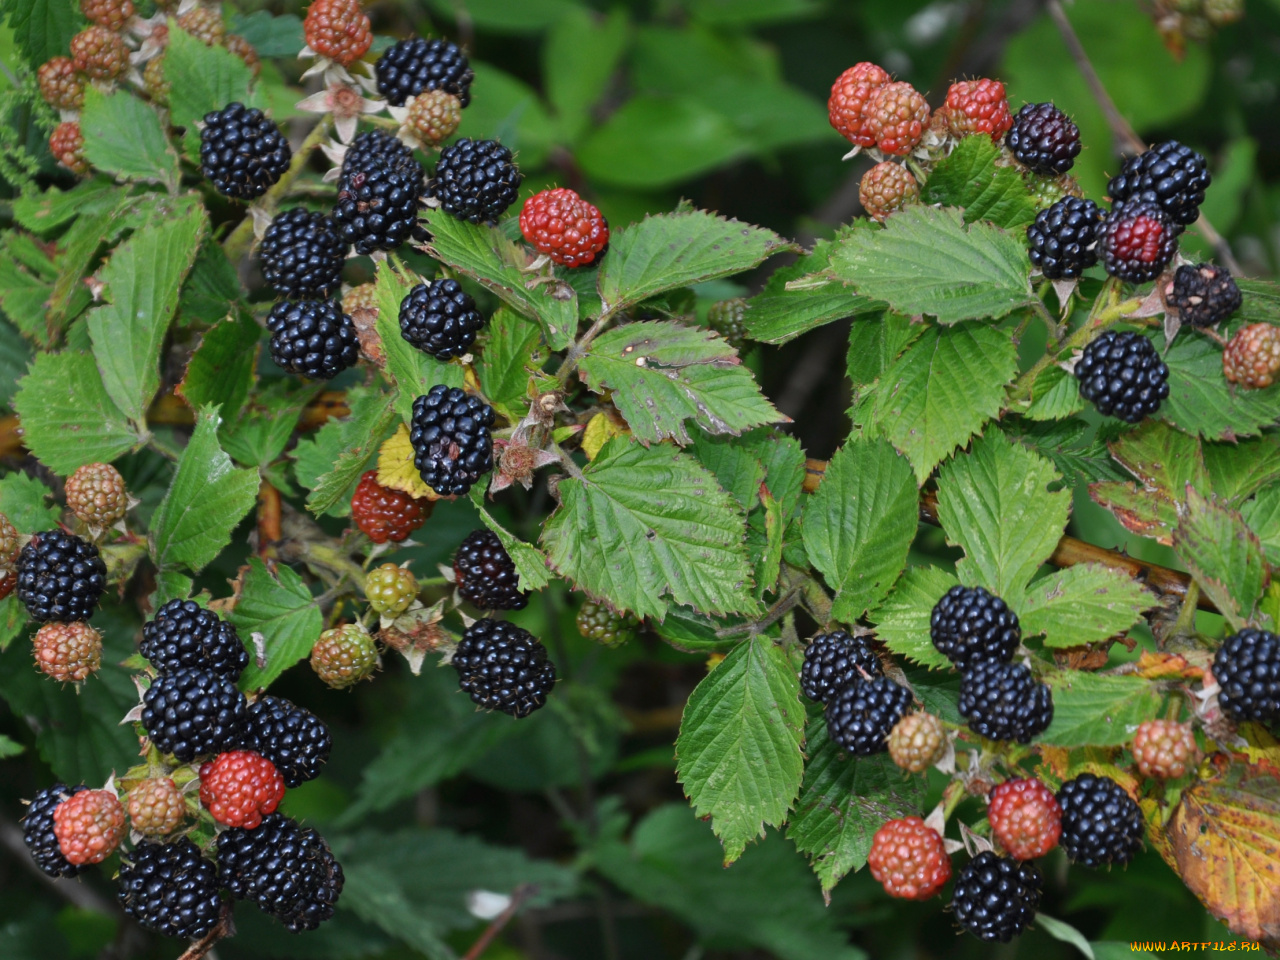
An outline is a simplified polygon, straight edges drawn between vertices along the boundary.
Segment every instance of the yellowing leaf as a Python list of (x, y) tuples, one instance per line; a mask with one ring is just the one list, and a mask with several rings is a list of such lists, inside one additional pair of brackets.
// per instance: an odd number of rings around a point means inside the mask
[(415, 497), (436, 500), (440, 499), (439, 495), (423, 481), (414, 463), (414, 452), (409, 437), (408, 427), (401, 423), (394, 434), (385, 441), (379, 449), (377, 482), (383, 486), (410, 494)]
[(597, 413), (588, 423), (583, 434), (581, 448), (589, 460), (594, 460), (599, 451), (608, 440), (616, 436), (621, 436), (631, 433), (628, 429), (613, 418), (604, 413)]

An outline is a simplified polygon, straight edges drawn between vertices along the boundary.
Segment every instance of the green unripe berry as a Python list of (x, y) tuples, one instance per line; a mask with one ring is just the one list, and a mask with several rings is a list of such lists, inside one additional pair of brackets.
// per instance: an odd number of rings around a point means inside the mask
[(418, 593), (418, 584), (412, 572), (393, 563), (385, 563), (367, 575), (365, 591), (370, 606), (381, 615), (394, 618), (407, 610)]
[(359, 624), (345, 624), (322, 633), (314, 645), (311, 656), (311, 666), (323, 682), (334, 689), (344, 689), (372, 675), (379, 661), (376, 645), (371, 635)]

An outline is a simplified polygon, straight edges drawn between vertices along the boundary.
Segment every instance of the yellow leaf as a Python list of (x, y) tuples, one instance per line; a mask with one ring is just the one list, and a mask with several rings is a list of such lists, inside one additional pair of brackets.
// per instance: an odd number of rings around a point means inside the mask
[(396, 432), (383, 443), (379, 450), (377, 474), (377, 480), (382, 486), (402, 491), (418, 498), (425, 498), (433, 501), (441, 498), (434, 490), (424, 483), (414, 463), (414, 452), (410, 441), (408, 427), (401, 422)]
[(601, 412), (592, 417), (586, 426), (581, 444), (581, 448), (589, 460), (593, 460), (605, 443), (614, 437), (631, 433), (628, 429), (606, 413)]

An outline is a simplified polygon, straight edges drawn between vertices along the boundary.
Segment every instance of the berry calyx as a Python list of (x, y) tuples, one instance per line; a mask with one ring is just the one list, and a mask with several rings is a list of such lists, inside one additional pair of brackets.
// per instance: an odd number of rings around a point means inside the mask
[(901, 164), (887, 161), (877, 164), (864, 173), (859, 186), (859, 199), (869, 217), (882, 223), (889, 215), (918, 200), (920, 193), (919, 185), (914, 175)]
[(1139, 423), (1144, 417), (1155, 414), (1169, 394), (1169, 370), (1148, 338), (1137, 332), (1108, 330), (1088, 345), (1075, 365), (1074, 374), (1078, 380), (1080, 395), (1092, 403), (1100, 413), (1131, 423)]
[(1271, 386), (1280, 374), (1280, 326), (1264, 323), (1255, 323), (1243, 327), (1233, 335), (1223, 352), (1223, 370), (1225, 379), (1245, 389), (1261, 389)]
[(417, 595), (418, 589), (416, 578), (410, 570), (391, 563), (385, 563), (372, 571), (366, 576), (365, 593), (371, 607), (382, 616), (394, 618), (404, 612), (410, 605)]
[(495, 412), (488, 404), (458, 388), (437, 385), (414, 401), (410, 429), (410, 439), (414, 452), (414, 463), (423, 481), (440, 496), (464, 496), (483, 474), (490, 472), (493, 467), (491, 427), (495, 419)]
[(1039, 212), (1027, 232), (1029, 258), (1047, 280), (1078, 279), (1084, 270), (1098, 263), (1097, 245), (1100, 231), (1106, 219), (1106, 213), (1094, 201), (1067, 196)]
[(988, 817), (994, 837), (1011, 856), (1018, 860), (1031, 860), (1045, 855), (1057, 845), (1061, 834), (1061, 810), (1053, 793), (1044, 783), (1035, 778), (1023, 778), (1001, 782), (992, 791), (989, 797)]
[(1018, 161), (1033, 172), (1045, 176), (1054, 177), (1069, 171), (1081, 149), (1079, 129), (1073, 121), (1053, 103), (1025, 104), (1015, 117), (1006, 137), (1006, 143)]
[(382, 486), (377, 481), (377, 470), (370, 470), (363, 474), (353, 495), (351, 503), (352, 516), (358, 528), (375, 543), (402, 542), (415, 530), (421, 527), (433, 509), (433, 501), (423, 498), (416, 498), (402, 491)]
[(879, 89), (867, 107), (876, 147), (886, 154), (901, 156), (908, 154), (920, 141), (929, 122), (929, 108), (926, 100), (910, 83), (900, 81), (883, 84)]
[(125, 834), (125, 810), (113, 791), (106, 790), (85, 790), (75, 794), (53, 809), (54, 832), (61, 851), (67, 862), (77, 866), (102, 862), (116, 850)]
[(89, 172), (90, 166), (83, 152), (84, 143), (83, 136), (79, 123), (75, 121), (66, 121), (59, 124), (50, 135), (49, 144), (50, 152), (59, 163), (76, 174), (83, 175)]
[(615, 613), (606, 606), (586, 599), (580, 607), (575, 620), (577, 628), (583, 637), (607, 647), (619, 647), (635, 636), (635, 622), (626, 617)]
[(867, 860), (872, 875), (893, 898), (923, 901), (935, 896), (950, 878), (952, 869), (941, 835), (929, 826), (918, 815), (886, 822), (875, 833)]
[(1042, 892), (1043, 879), (1038, 869), (1032, 864), (998, 856), (993, 851), (984, 851), (970, 861), (959, 871), (953, 893), (951, 908), (955, 918), (962, 928), (982, 940), (992, 942), (1009, 942), (1033, 923)]
[(271, 762), (253, 751), (236, 750), (220, 754), (200, 767), (199, 799), (216, 821), (225, 825), (252, 829), (260, 824), (264, 815), (274, 812), (283, 798), (285, 790), (283, 778)]
[(167, 777), (157, 777), (144, 780), (134, 786), (127, 795), (127, 812), (132, 829), (145, 836), (154, 838), (167, 836), (175, 831), (187, 817), (187, 806), (182, 792), (173, 780)]
[(909, 772), (922, 773), (940, 761), (946, 751), (946, 735), (941, 723), (934, 715), (924, 712), (912, 712), (903, 717), (893, 728), (888, 739), (888, 748), (891, 758), (897, 766)]
[(491, 610), (519, 610), (527, 606), (529, 594), (519, 589), (519, 579), (516, 567), (499, 538), (490, 529), (475, 530), (465, 538), (455, 555), (453, 567), (457, 589), (462, 598), (482, 609)]
[(104, 26), (94, 24), (74, 36), (70, 43), (71, 58), (77, 70), (95, 80), (106, 82), (115, 81), (127, 72), (129, 64), (129, 50), (120, 34)]
[(321, 680), (333, 689), (344, 689), (370, 677), (378, 665), (379, 659), (376, 645), (371, 635), (359, 624), (345, 624), (322, 633), (313, 647), (310, 660), (312, 668)]
[(1271, 725), (1280, 720), (1280, 637), (1269, 631), (1253, 628), (1246, 628), (1226, 638), (1215, 654), (1212, 670), (1213, 676), (1220, 687), (1219, 702), (1223, 713), (1237, 722), (1255, 721)]
[(468, 627), (453, 656), (452, 663), (458, 675), (460, 688), (482, 709), (502, 711), (516, 718), (524, 718), (543, 706), (556, 680), (556, 665), (549, 659), (542, 643), (526, 630), (508, 622), (482, 618)]
[(825, 704), (841, 689), (859, 681), (875, 679), (884, 675), (878, 660), (864, 638), (852, 636), (841, 630), (816, 636), (806, 644), (800, 676), (801, 690), (805, 696), (816, 702)]
[(853, 144), (860, 147), (871, 147), (876, 145), (876, 136), (869, 112), (870, 103), (882, 86), (892, 81), (890, 75), (880, 67), (870, 62), (861, 62), (845, 70), (836, 80), (831, 89), (828, 104), (829, 121), (832, 127)]
[(1226, 319), (1242, 306), (1243, 298), (1240, 289), (1228, 271), (1211, 263), (1181, 265), (1165, 288), (1164, 297), (1166, 305), (1175, 309), (1181, 321), (1201, 328), (1214, 326)]
[(963, 669), (980, 660), (1009, 661), (1015, 654), (1021, 642), (1021, 631), (1018, 617), (1001, 598), (980, 587), (955, 585), (938, 600), (931, 613), (930, 634), (934, 646), (958, 668)]
[(62, 111), (77, 111), (83, 108), (84, 100), (84, 79), (71, 58), (63, 56), (56, 56), (40, 66), (37, 72), (37, 78), (42, 97), (53, 108)]
[(103, 528), (110, 527), (123, 518), (128, 507), (128, 495), (123, 478), (113, 465), (99, 462), (82, 465), (67, 480), (65, 490), (67, 506), (75, 516), (87, 525)]
[(67, 623), (47, 623), (41, 626), (33, 639), (33, 649), (37, 667), (49, 677), (64, 682), (81, 682), (100, 669), (103, 649), (101, 634), (84, 622)]
[(373, 37), (370, 21), (358, 0), (313, 0), (303, 21), (304, 35), (308, 47), (321, 56), (326, 57), (343, 66), (348, 66), (363, 57), (373, 43)]
[(526, 200), (519, 217), (520, 230), (525, 240), (556, 263), (568, 267), (586, 266), (594, 262), (607, 247), (610, 235), (608, 225), (599, 209), (568, 188), (556, 188), (538, 192)]
[(1157, 204), (1136, 201), (1126, 204), (1108, 217), (1099, 234), (1099, 242), (1104, 268), (1108, 274), (1133, 283), (1141, 283), (1155, 279), (1173, 259), (1176, 251), (1176, 234), (1171, 220)]
[(887, 751), (887, 736), (911, 706), (911, 693), (906, 689), (887, 677), (876, 677), (871, 680), (859, 680), (840, 688), (828, 699), (824, 713), (828, 735), (844, 750), (855, 756), (867, 756)]
[(1165, 780), (1183, 776), (1196, 761), (1199, 751), (1191, 725), (1160, 719), (1143, 722), (1135, 733), (1131, 748), (1139, 773), (1144, 777)]
[(1143, 819), (1139, 806), (1120, 785), (1110, 778), (1084, 773), (1064, 783), (1056, 795), (1062, 814), (1061, 844), (1070, 861), (1089, 867), (1127, 863), (1142, 845)]
[(945, 102), (946, 118), (951, 132), (958, 137), (985, 134), (998, 143), (1013, 125), (1013, 119), (1009, 109), (1004, 83), (991, 79), (981, 78), (976, 80), (955, 82), (949, 87)]

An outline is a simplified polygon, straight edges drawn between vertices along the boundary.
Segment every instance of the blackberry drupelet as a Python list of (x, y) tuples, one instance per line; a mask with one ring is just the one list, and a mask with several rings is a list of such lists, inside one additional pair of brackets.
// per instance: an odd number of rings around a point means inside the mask
[(486, 529), (475, 530), (465, 538), (455, 555), (453, 567), (458, 591), (463, 598), (480, 608), (490, 610), (518, 610), (528, 606), (528, 593), (519, 590), (517, 569), (498, 536)]
[(830, 697), (844, 687), (861, 680), (874, 679), (883, 676), (881, 667), (874, 653), (864, 639), (853, 637), (845, 631), (839, 630), (816, 636), (806, 645), (800, 677), (801, 689), (805, 696), (818, 703), (827, 703)]
[(63, 854), (54, 830), (54, 810), (67, 798), (88, 789), (84, 784), (71, 787), (61, 783), (40, 790), (31, 801), (23, 822), (23, 838), (34, 861), (43, 872), (52, 877), (74, 877), (83, 872), (87, 865), (76, 865), (69, 862)]
[(1099, 230), (1107, 215), (1094, 201), (1068, 196), (1039, 212), (1027, 232), (1030, 261), (1038, 267), (1045, 278), (1050, 280), (1078, 278), (1084, 270), (1098, 263), (1097, 243)]
[(483, 709), (500, 711), (520, 719), (542, 707), (556, 680), (556, 669), (541, 642), (527, 631), (509, 622), (484, 618), (474, 622), (465, 632), (453, 655), (452, 664), (458, 672), (460, 687)]
[(382, 131), (374, 131), (358, 136), (345, 154), (338, 181), (338, 197), (333, 214), (344, 242), (353, 245), (359, 254), (396, 249), (412, 236), (422, 240), (427, 235), (418, 225), (419, 206), (425, 189), (425, 174), (411, 150), (392, 135)]
[(222, 110), (208, 113), (204, 117), (200, 153), (202, 171), (218, 192), (235, 199), (250, 200), (259, 197), (278, 181), (288, 168), (292, 158), (291, 148), (274, 123), (256, 108), (247, 108), (243, 103), (233, 102)]
[(1079, 130), (1076, 124), (1051, 102), (1035, 104), (1026, 104), (1018, 112), (1006, 137), (1006, 143), (1018, 161), (1035, 173), (1046, 176), (1056, 176), (1070, 171), (1081, 148)]
[(1112, 212), (1099, 232), (1099, 246), (1104, 267), (1108, 274), (1133, 283), (1143, 283), (1154, 279), (1161, 274), (1174, 257), (1177, 247), (1175, 225), (1158, 204), (1134, 201)]
[(493, 468), (491, 428), (495, 418), (494, 410), (478, 398), (468, 395), (462, 389), (436, 385), (426, 394), (415, 399), (409, 437), (415, 453), (414, 463), (424, 481), (440, 496), (465, 495), (479, 478)]
[(967, 719), (970, 730), (989, 739), (1027, 743), (1049, 726), (1053, 716), (1052, 696), (1048, 686), (1035, 681), (1029, 668), (1024, 664), (1003, 663), (993, 660), (982, 660), (969, 665), (962, 678), (958, 712)]
[(1021, 630), (1017, 616), (1001, 598), (980, 587), (955, 585), (936, 602), (931, 615), (930, 633), (933, 645), (961, 670), (980, 660), (1010, 661), (1021, 643)]
[(442, 151), (429, 187), (429, 195), (437, 199), (444, 210), (459, 220), (494, 224), (517, 198), (519, 188), (523, 178), (509, 150), (496, 140), (473, 140), (463, 137)]
[(246, 709), (245, 697), (230, 680), (210, 671), (186, 667), (159, 676), (144, 694), (141, 721), (154, 745), (163, 753), (173, 754), (180, 762), (189, 762), (197, 757), (217, 753), (230, 748), (238, 741)]
[(993, 851), (984, 851), (970, 861), (959, 871), (953, 892), (952, 911), (961, 927), (984, 941), (1008, 942), (1032, 924), (1040, 901), (1043, 881), (1040, 871), (1032, 864), (998, 856)]
[(395, 43), (381, 55), (375, 66), (378, 91), (394, 106), (403, 106), (408, 99), (429, 90), (443, 90), (456, 96), (464, 108), (470, 104), (470, 86), (475, 76), (466, 56), (456, 44), (442, 39), (413, 38)]
[(887, 751), (887, 736), (911, 706), (911, 694), (907, 689), (885, 677), (877, 677), (871, 680), (854, 682), (840, 689), (829, 697), (824, 711), (828, 734), (841, 748), (856, 756), (867, 756)]
[(350, 317), (343, 313), (340, 303), (335, 300), (303, 300), (299, 301), (280, 301), (274, 305), (267, 319), (267, 328), (272, 334), (269, 346), (272, 360), (284, 370), (315, 380), (327, 380), (358, 363), (359, 345), (356, 329)]
[(313, 829), (303, 827), (290, 818), (278, 813), (265, 816), (259, 826), (251, 830), (234, 826), (217, 837), (218, 871), (220, 884), (236, 899), (250, 900), (293, 932), (315, 929), (332, 915), (344, 883), (343, 871), (324, 839)]
[(1227, 270), (1210, 263), (1183, 264), (1178, 268), (1171, 283), (1167, 286), (1165, 296), (1166, 304), (1175, 308), (1181, 321), (1200, 328), (1213, 326), (1226, 319), (1242, 305), (1242, 295), (1238, 286)]
[(55, 529), (35, 534), (21, 550), (15, 565), (17, 594), (33, 620), (40, 622), (53, 621), (65, 623), (90, 620), (106, 587), (106, 568), (97, 547), (82, 538)]
[(1158, 411), (1163, 400), (1169, 396), (1168, 369), (1149, 339), (1138, 332), (1107, 331), (1086, 346), (1074, 369), (1081, 396), (1092, 403), (1100, 413), (1131, 423), (1136, 423)]
[(243, 749), (255, 751), (272, 762), (283, 777), (286, 787), (293, 788), (318, 776), (329, 757), (332, 745), (332, 737), (326, 725), (312, 713), (282, 697), (263, 695), (247, 708), (238, 745)]
[(1254, 721), (1270, 724), (1280, 721), (1280, 636), (1265, 630), (1248, 628), (1227, 637), (1215, 654), (1212, 670), (1214, 677), (1220, 686), (1219, 702), (1224, 713), (1236, 721)]
[(1200, 208), (1211, 179), (1204, 156), (1177, 141), (1167, 141), (1153, 146), (1145, 152), (1125, 161), (1119, 174), (1108, 183), (1108, 193), (1116, 213), (1133, 203), (1142, 202), (1159, 204), (1174, 225), (1175, 235), (1198, 218)]
[(143, 638), (139, 647), (140, 653), (163, 674), (183, 668), (200, 668), (236, 681), (249, 662), (249, 654), (233, 625), (193, 601), (176, 599), (163, 605), (143, 628)]
[(1141, 847), (1143, 832), (1143, 818), (1139, 806), (1120, 785), (1110, 778), (1084, 773), (1064, 783), (1056, 795), (1062, 814), (1062, 830), (1060, 842), (1070, 861), (1088, 867), (1127, 863)]
[(296, 298), (325, 298), (338, 289), (345, 256), (345, 246), (332, 217), (298, 207), (284, 212), (275, 217), (265, 231), (259, 251), (264, 280), (281, 296)]
[(471, 347), (485, 322), (472, 297), (464, 291), (456, 279), (439, 278), (431, 282), (417, 284), (402, 300), (399, 310), (399, 320), (402, 338), (418, 349), (440, 360), (445, 361), (464, 355)]
[(217, 924), (221, 911), (217, 867), (202, 856), (198, 847), (189, 839), (183, 837), (168, 843), (144, 841), (125, 857), (120, 869), (118, 898), (125, 912), (145, 927), (166, 936), (192, 939), (204, 936)]

